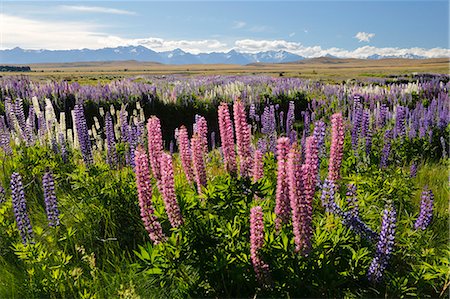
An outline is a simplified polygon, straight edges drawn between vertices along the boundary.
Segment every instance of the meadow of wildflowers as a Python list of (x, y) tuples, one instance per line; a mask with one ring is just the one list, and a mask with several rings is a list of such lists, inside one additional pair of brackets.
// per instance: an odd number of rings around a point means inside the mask
[(25, 77), (5, 77), (0, 80), (0, 297), (37, 298), (83, 298), (294, 297), (316, 298), (321, 297), (445, 297), (449, 296), (450, 274), (448, 159), (450, 128), (449, 77), (436, 75), (405, 84), (384, 81), (331, 84), (293, 78), (275, 78), (258, 76), (154, 77), (131, 78), (93, 86), (64, 82), (35, 82)]

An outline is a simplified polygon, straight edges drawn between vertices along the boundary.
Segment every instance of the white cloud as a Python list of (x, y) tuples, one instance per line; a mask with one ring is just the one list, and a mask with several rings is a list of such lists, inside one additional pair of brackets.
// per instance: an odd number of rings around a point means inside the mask
[(388, 56), (415, 55), (429, 58), (448, 57), (450, 58), (450, 49), (438, 48), (427, 49), (415, 47), (413, 48), (397, 48), (393, 47), (379, 48), (371, 46), (365, 46), (357, 48), (353, 50), (348, 50), (340, 48), (332, 48), (324, 49), (320, 46), (304, 46), (300, 43), (281, 40), (261, 40), (245, 39), (245, 40), (236, 40), (234, 50), (245, 52), (254, 53), (262, 51), (275, 51), (282, 50), (306, 57), (319, 57), (328, 54), (339, 57), (346, 58), (366, 58), (373, 55)]
[(67, 11), (71, 11), (87, 13), (91, 12), (92, 13), (116, 14), (121, 15), (136, 15), (136, 12), (118, 9), (106, 7), (89, 6), (75, 5), (61, 5), (60, 8)]
[(370, 40), (376, 35), (373, 33), (359, 32), (353, 37), (359, 40), (359, 42), (370, 42)]
[(243, 28), (247, 25), (246, 22), (242, 21), (234, 21), (233, 24), (232, 28), (235, 29), (239, 29)]
[(156, 51), (169, 51), (178, 48), (190, 53), (197, 54), (203, 52), (207, 53), (217, 51), (227, 51), (227, 44), (221, 42), (217, 40), (168, 40), (160, 38), (153, 37), (137, 39), (128, 39), (122, 38), (115, 36), (107, 36), (99, 39), (99, 43), (103, 44), (103, 45), (108, 47), (127, 46), (136, 46), (141, 45)]
[(4, 14), (0, 14), (0, 29), (1, 35), (0, 48), (10, 48), (18, 46), (28, 49), (71, 49), (88, 47), (89, 48), (100, 48), (103, 46), (97, 42), (102, 33), (100, 34), (101, 26), (85, 22), (51, 21), (41, 21), (28, 19)]
[(296, 33), (295, 32), (291, 32), (289, 35), (289, 37), (291, 37), (295, 36)]

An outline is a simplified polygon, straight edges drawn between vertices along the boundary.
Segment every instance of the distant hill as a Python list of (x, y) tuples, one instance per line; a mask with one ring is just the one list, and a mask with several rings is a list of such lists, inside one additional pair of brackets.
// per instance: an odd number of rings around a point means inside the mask
[(31, 70), (32, 69), (28, 66), (16, 66), (0, 65), (0, 72), (30, 72)]
[(242, 65), (259, 62), (264, 63), (280, 63), (296, 61), (304, 59), (304, 57), (284, 51), (270, 51), (255, 53), (242, 53), (234, 50), (224, 53), (220, 52), (193, 54), (177, 49), (171, 51), (157, 52), (142, 46), (129, 46), (125, 47), (107, 48), (93, 50), (89, 49), (73, 50), (26, 50), (18, 47), (6, 50), (0, 50), (0, 63), (11, 64), (52, 63), (86, 62), (107, 61), (123, 61), (130, 60), (180, 65), (183, 64), (238, 64)]

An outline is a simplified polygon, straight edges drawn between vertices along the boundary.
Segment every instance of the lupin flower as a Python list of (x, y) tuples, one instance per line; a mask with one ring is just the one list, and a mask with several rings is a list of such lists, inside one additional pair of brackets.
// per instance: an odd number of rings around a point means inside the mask
[(75, 117), (75, 125), (78, 137), (78, 142), (82, 153), (83, 159), (86, 165), (86, 166), (90, 166), (93, 162), (92, 150), (89, 136), (88, 129), (84, 113), (83, 107), (81, 104), (77, 104), (74, 109)]
[(289, 197), (290, 205), (292, 212), (292, 222), (293, 228), (294, 240), (296, 247), (296, 253), (308, 246), (304, 246), (307, 244), (307, 240), (305, 240), (305, 235), (301, 232), (304, 232), (301, 214), (302, 205), (304, 205), (303, 182), (303, 176), (301, 160), (301, 153), (295, 144), (291, 149), (288, 155), (287, 165), (288, 173), (289, 193)]
[(251, 168), (251, 161), (252, 163), (250, 148), (250, 130), (246, 121), (246, 116), (245, 109), (243, 103), (239, 100), (235, 100), (233, 107), (234, 117), (234, 121), (236, 132), (237, 153), (238, 153), (240, 165), (240, 176), (244, 177), (248, 176)]
[(193, 181), (194, 176), (192, 167), (191, 152), (190, 144), (189, 143), (188, 132), (185, 126), (181, 126), (178, 130), (177, 138), (178, 142), (179, 153), (182, 166), (187, 179), (189, 183), (192, 183)]
[(386, 168), (388, 165), (388, 161), (390, 153), (391, 147), (392, 130), (386, 130), (384, 137), (384, 146), (382, 152), (380, 163), (380, 167), (382, 168)]
[(425, 230), (429, 225), (431, 223), (433, 211), (433, 204), (434, 196), (433, 192), (426, 187), (425, 187), (422, 193), (421, 199), (420, 212), (418, 217), (414, 225), (414, 226), (416, 230), (422, 229), (420, 230)]
[[(320, 158), (324, 156), (325, 148), (325, 132), (326, 126), (324, 122), (322, 121), (318, 121), (314, 123), (314, 128), (313, 135), (315, 138), (317, 142), (318, 154), (319, 158)], [(320, 159), (319, 162), (320, 164)]]
[(331, 120), (332, 129), (331, 130), (331, 142), (330, 155), (329, 168), (328, 179), (335, 182), (340, 178), (340, 169), (342, 161), (343, 156), (344, 134), (343, 119), (341, 113), (336, 113), (332, 115)]
[(228, 107), (226, 103), (222, 102), (219, 106), (218, 111), (219, 125), (221, 141), (221, 145), (223, 154), (225, 167), (228, 172), (235, 173), (236, 171), (236, 159), (234, 145), (234, 134)]
[(369, 267), (368, 274), (368, 279), (372, 282), (380, 282), (382, 278), (393, 250), (395, 237), (396, 221), (396, 212), (393, 206), (388, 206), (384, 209), (383, 214), (381, 228), (377, 245), (375, 256), (371, 263)]
[(158, 218), (154, 214), (154, 209), (152, 203), (152, 187), (150, 179), (150, 173), (148, 165), (148, 160), (147, 155), (143, 149), (139, 147), (135, 152), (135, 158), (136, 186), (137, 184), (140, 212), (141, 218), (152, 242), (155, 244), (165, 241), (166, 237), (163, 232), (161, 225), (158, 221)]
[(204, 149), (201, 138), (196, 132), (191, 140), (192, 148), (192, 158), (195, 177), (196, 182), (197, 186), (197, 190), (200, 195), (201, 192), (201, 187), (206, 185), (207, 178), (206, 175), (206, 170), (204, 158)]
[(289, 194), (287, 178), (287, 155), (290, 147), (289, 143), (289, 139), (286, 137), (282, 137), (278, 139), (277, 148), (277, 177), (276, 198), (276, 202), (275, 213), (277, 217), (276, 220), (276, 226), (277, 230), (281, 229), (281, 223), (287, 223), (289, 219), (290, 209)]
[(413, 162), (410, 167), (410, 176), (411, 178), (416, 177), (417, 173), (417, 162)]
[(361, 129), (362, 120), (363, 116), (363, 108), (359, 96), (355, 96), (354, 99), (353, 115), (352, 120), (351, 138), (352, 146), (353, 150), (356, 151), (357, 149), (359, 133)]
[(204, 151), (206, 153), (208, 150), (208, 137), (207, 139), (208, 134), (208, 130), (207, 123), (206, 119), (202, 116), (198, 115), (196, 115), (196, 119), (195, 126), (196, 130), (194, 131), (199, 135), (203, 149), (203, 153)]
[(266, 284), (270, 280), (269, 275), (269, 266), (261, 258), (259, 251), (263, 248), (264, 244), (264, 227), (263, 212), (261, 206), (256, 206), (251, 209), (250, 214), (250, 255), (253, 266), (256, 276), (258, 280), (261, 284)]
[[(286, 117), (286, 135), (290, 138), (291, 138), (291, 131), (293, 131), (293, 126), (295, 119), (295, 105), (293, 101), (290, 101), (289, 104), (288, 111)], [(295, 140), (290, 139), (290, 140), (291, 144), (295, 142)]]
[(406, 117), (406, 109), (408, 108), (401, 106), (397, 106), (396, 109), (396, 120), (394, 130), (394, 138), (400, 137), (404, 137), (406, 134), (406, 123), (405, 125)]
[(111, 166), (109, 167), (114, 167), (117, 165), (118, 161), (116, 146), (115, 136), (114, 131), (114, 127), (111, 115), (109, 111), (106, 113), (105, 120), (105, 132), (107, 144), (107, 163)]
[(174, 180), (174, 174), (173, 170), (172, 157), (168, 154), (162, 152), (161, 161), (161, 175), (162, 195), (165, 206), (165, 209), (172, 227), (176, 228), (182, 225), (183, 221), (179, 205), (178, 204), (175, 191)]
[(60, 224), (59, 215), (59, 208), (58, 210), (57, 200), (55, 192), (54, 181), (52, 173), (47, 171), (44, 175), (43, 179), (44, 199), (49, 226), (52, 227), (58, 226)]
[(163, 150), (163, 145), (161, 127), (160, 120), (156, 116), (152, 116), (147, 122), (148, 140), (148, 146), (149, 158), (152, 172), (157, 181), (161, 181), (161, 158)]
[(11, 176), (10, 187), (11, 185), (11, 194), (13, 206), (14, 213), (16, 220), (17, 225), (20, 235), (22, 239), (22, 243), (25, 244), (32, 241), (33, 237), (33, 233), (31, 224), (27, 210), (25, 197), (24, 190), (21, 177), (18, 173), (14, 172)]
[(253, 163), (252, 174), (253, 178), (253, 182), (255, 182), (262, 178), (264, 174), (263, 163), (264, 165), (263, 158), (263, 154), (260, 150), (256, 149), (254, 153)]

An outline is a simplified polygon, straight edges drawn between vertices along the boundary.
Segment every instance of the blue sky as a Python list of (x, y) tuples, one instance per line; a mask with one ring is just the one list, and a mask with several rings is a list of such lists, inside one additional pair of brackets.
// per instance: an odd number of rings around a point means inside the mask
[(157, 51), (179, 48), (192, 53), (236, 50), (246, 52), (273, 50), (285, 50), (305, 56), (318, 56), (328, 54), (346, 57), (362, 57), (367, 54), (412, 53), (431, 57), (450, 56), (449, 43), (449, 1), (294, 1), (287, 2), (263, 1), (231, 1), (225, 2), (217, 1), (201, 2), (183, 1), (179, 2), (171, 1), (160, 2), (152, 1), (127, 2), (119, 1), (47, 1), (1, 1), (0, 35), (0, 49), (19, 47), (29, 49), (53, 49), (96, 48), (132, 45), (142, 45)]

